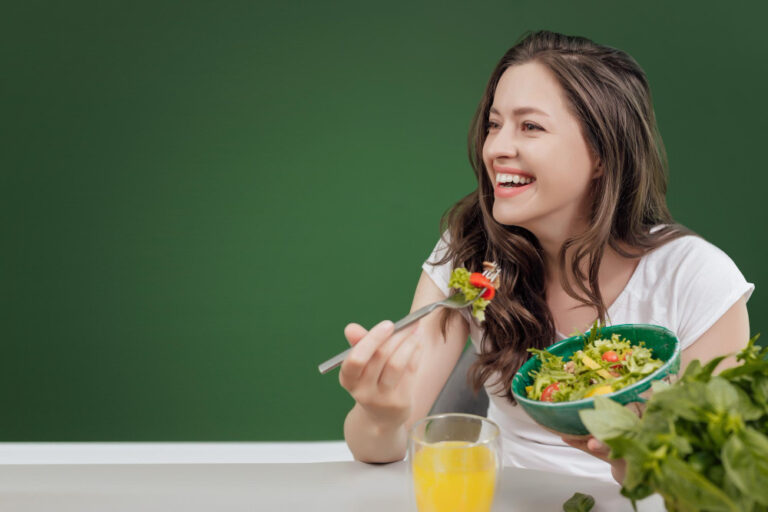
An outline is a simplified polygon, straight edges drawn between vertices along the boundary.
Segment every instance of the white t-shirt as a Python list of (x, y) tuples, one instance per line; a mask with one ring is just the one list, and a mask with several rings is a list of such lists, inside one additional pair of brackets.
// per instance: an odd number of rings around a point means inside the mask
[[(755, 287), (748, 282), (730, 258), (721, 250), (697, 236), (685, 236), (669, 242), (642, 257), (627, 285), (607, 311), (609, 324), (640, 323), (661, 325), (676, 333), (683, 349), (687, 348), (705, 332), (742, 296), (748, 299)], [(613, 482), (609, 464), (563, 443), (560, 437), (540, 427), (518, 406), (511, 404), (505, 397), (493, 394), (493, 379), (485, 385), (490, 399), (488, 418), (496, 422), (502, 430), (504, 465), (586, 476)], [(451, 262), (435, 266), (430, 263), (439, 260), (448, 248), (442, 238), (422, 268), (445, 294), (449, 294), (448, 284), (452, 268)], [(463, 309), (462, 314), (470, 326), (470, 337), (475, 348), (478, 352), (483, 331), (470, 317), (467, 311)], [(565, 338), (559, 332), (555, 341)]]

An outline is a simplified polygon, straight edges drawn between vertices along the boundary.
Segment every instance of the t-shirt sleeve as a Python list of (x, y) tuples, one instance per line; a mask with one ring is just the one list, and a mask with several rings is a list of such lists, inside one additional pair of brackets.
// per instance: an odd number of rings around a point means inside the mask
[(451, 261), (441, 264), (437, 263), (448, 253), (448, 246), (446, 242), (448, 234), (446, 231), (441, 237), (427, 260), (423, 263), (422, 268), (425, 272), (447, 297), (450, 293), (450, 289), (448, 285), (453, 268)]
[(748, 282), (729, 256), (715, 246), (698, 237), (691, 237), (676, 255), (682, 260), (674, 276), (675, 286), (678, 290), (678, 324), (677, 335), (683, 350), (691, 345), (721, 318), (726, 311), (730, 308), (742, 297), (748, 300), (754, 288), (754, 284)]

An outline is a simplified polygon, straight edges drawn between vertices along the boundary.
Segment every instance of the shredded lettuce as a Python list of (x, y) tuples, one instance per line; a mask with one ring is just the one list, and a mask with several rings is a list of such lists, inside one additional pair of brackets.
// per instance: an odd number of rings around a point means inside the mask
[[(642, 341), (634, 345), (627, 339), (613, 333), (610, 339), (589, 339), (582, 350), (575, 352), (568, 363), (562, 358), (544, 350), (536, 349), (528, 349), (541, 360), (541, 368), (528, 374), (535, 380), (527, 389), (528, 398), (540, 401), (543, 391), (556, 381), (558, 389), (551, 394), (551, 401), (556, 402), (578, 400), (609, 389), (605, 387), (610, 385), (610, 392), (616, 391), (637, 382), (655, 371), (663, 365), (663, 361), (653, 358), (651, 349), (646, 347)], [(603, 361), (603, 355), (611, 350), (617, 355), (618, 361)]]
[[(462, 293), (466, 299), (471, 300), (475, 299), (482, 289), (474, 286), (469, 282), (471, 273), (465, 268), (460, 267), (454, 269), (452, 273), (448, 284), (450, 288), (458, 290), (458, 293)], [(472, 304), (472, 315), (480, 322), (485, 321), (485, 310), (490, 301), (481, 297)]]

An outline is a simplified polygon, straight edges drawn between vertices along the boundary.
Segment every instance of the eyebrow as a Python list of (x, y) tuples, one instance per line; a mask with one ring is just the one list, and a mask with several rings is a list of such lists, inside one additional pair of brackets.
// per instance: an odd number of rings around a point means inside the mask
[[(526, 114), (534, 113), (549, 117), (547, 113), (541, 110), (534, 107), (527, 106), (523, 107), (520, 107), (514, 110), (513, 111), (513, 115), (518, 116)], [(495, 114), (500, 115), (499, 111), (493, 107), (491, 107), (489, 112)]]

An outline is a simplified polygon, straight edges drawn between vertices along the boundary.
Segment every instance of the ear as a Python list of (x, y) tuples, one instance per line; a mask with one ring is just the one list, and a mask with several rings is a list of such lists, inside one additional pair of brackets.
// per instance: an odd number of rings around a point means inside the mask
[(602, 162), (600, 159), (596, 159), (596, 164), (593, 173), (592, 179), (596, 179), (602, 177), (604, 174), (604, 167)]

